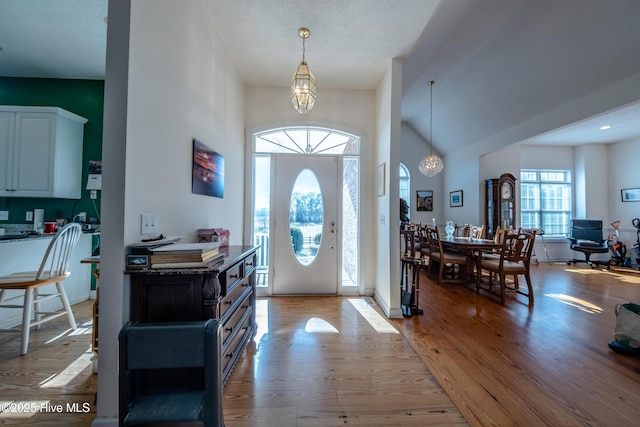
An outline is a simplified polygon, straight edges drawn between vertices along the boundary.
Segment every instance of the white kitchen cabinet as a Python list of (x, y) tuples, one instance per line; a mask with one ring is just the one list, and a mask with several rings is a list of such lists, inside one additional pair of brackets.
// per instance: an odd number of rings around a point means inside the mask
[(60, 108), (54, 107), (38, 107), (0, 106), (0, 197), (31, 197), (80, 199), (82, 184), (82, 159), (84, 126), (86, 119)]

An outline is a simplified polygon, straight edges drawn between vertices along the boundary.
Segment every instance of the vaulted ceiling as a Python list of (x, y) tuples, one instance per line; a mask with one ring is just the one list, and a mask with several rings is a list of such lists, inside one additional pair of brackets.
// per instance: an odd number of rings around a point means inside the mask
[[(209, 7), (216, 30), (246, 85), (282, 87), (287, 92), (291, 76), (301, 58), (302, 43), (296, 32), (301, 25), (312, 29), (306, 44), (306, 58), (318, 82), (318, 102), (322, 102), (322, 88), (376, 89), (392, 58), (404, 58), (402, 119), (426, 139), (429, 135), (429, 80), (435, 80), (433, 106), (433, 146), (445, 155), (509, 129), (572, 105), (580, 106), (573, 115), (552, 122), (557, 128), (535, 129), (536, 134), (519, 133), (530, 143), (574, 145), (595, 142), (611, 142), (640, 137), (640, 84), (640, 31), (637, 24), (640, 13), (640, 2), (633, 0), (606, 2), (599, 0), (393, 0), (327, 0), (311, 2), (307, 0), (203, 0)], [(102, 79), (104, 72), (108, 0), (2, 0), (0, 11), (0, 76)], [(598, 130), (600, 124), (614, 124), (608, 132)]]

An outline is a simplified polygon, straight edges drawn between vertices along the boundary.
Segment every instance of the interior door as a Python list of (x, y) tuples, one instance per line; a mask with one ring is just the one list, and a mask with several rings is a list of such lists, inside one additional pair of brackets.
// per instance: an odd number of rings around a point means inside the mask
[(272, 223), (273, 248), (271, 262), (274, 295), (298, 295), (302, 294), (335, 295), (338, 289), (337, 267), (338, 261), (337, 235), (339, 190), (338, 185), (338, 158), (333, 156), (276, 155), (272, 164), (272, 173), (273, 179), (271, 212), (275, 213)]

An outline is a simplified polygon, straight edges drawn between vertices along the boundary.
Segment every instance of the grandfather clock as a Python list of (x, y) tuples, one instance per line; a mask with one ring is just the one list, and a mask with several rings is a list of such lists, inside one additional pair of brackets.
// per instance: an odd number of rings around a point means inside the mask
[(511, 229), (515, 227), (516, 204), (515, 193), (515, 185), (516, 179), (512, 174), (506, 173), (497, 178), (486, 180), (486, 223), (487, 237), (491, 239), (494, 237), (495, 231), (498, 226), (504, 229)]

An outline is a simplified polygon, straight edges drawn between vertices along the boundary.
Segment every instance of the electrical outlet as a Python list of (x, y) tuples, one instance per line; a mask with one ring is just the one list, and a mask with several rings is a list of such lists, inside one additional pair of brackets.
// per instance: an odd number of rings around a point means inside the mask
[(146, 234), (152, 234), (157, 233), (158, 214), (141, 214), (141, 234), (145, 235)]
[(33, 221), (33, 211), (27, 211), (26, 214), (25, 220), (28, 221)]
[(78, 221), (84, 223), (86, 223), (86, 212), (81, 212), (77, 214)]
[(9, 212), (7, 211), (0, 211), (0, 220), (8, 220), (9, 218)]

